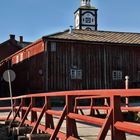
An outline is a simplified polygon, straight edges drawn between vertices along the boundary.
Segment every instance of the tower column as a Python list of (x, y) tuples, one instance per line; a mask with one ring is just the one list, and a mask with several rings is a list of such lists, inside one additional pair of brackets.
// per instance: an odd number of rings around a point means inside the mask
[(81, 0), (81, 5), (76, 11), (74, 14), (75, 14), (75, 29), (80, 29), (93, 30), (97, 30), (97, 9), (95, 7), (91, 6), (91, 1), (89, 0)]

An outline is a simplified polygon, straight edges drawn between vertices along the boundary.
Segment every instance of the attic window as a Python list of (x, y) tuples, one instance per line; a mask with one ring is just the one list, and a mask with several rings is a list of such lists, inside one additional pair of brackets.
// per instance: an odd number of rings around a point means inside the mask
[(51, 42), (51, 52), (56, 52), (56, 42)]

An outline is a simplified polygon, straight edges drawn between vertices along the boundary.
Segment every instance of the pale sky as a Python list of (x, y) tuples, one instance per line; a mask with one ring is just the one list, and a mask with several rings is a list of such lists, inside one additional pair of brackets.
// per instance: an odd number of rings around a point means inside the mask
[[(9, 39), (9, 34), (15, 34), (18, 38), (18, 36), (23, 35), (26, 41), (34, 41), (42, 37), (42, 36), (57, 32), (62, 31), (68, 28), (69, 28), (70, 25), (74, 25), (74, 12), (80, 5), (80, 0), (24, 0), (0, 0), (0, 42), (2, 42), (8, 39)], [(90, 0), (92, 1), (92, 5), (96, 7), (98, 10), (98, 30), (112, 31), (133, 32), (139, 32), (140, 34), (140, 0)]]

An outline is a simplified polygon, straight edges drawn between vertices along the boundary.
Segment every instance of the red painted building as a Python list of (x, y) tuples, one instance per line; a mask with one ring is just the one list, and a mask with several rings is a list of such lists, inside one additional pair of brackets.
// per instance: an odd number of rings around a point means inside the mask
[(135, 83), (139, 88), (140, 76), (140, 34), (136, 33), (115, 32), (101, 31), (74, 30), (71, 31), (67, 30), (66, 31), (51, 35), (42, 37), (41, 39), (19, 51), (2, 62), (0, 68), (2, 72), (2, 67), (6, 67), (6, 63), (9, 63), (9, 67), (15, 71), (17, 76), (15, 81), (13, 83), (13, 87), (15, 95), (30, 93), (42, 92), (59, 91), (66, 90), (89, 89), (104, 89), (121, 88), (125, 88), (124, 83), (126, 74), (130, 77), (130, 81), (131, 87)]

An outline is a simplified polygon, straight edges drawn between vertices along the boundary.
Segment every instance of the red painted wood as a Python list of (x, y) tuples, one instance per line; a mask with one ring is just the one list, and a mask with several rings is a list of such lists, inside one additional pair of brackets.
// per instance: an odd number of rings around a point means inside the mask
[(126, 138), (125, 133), (115, 128), (114, 125), (117, 121), (123, 121), (123, 118), (120, 107), (121, 105), (121, 100), (120, 96), (112, 96), (111, 99), (111, 107), (113, 111), (113, 116), (112, 120), (113, 118), (113, 123), (112, 128), (113, 126), (112, 130), (112, 134), (110, 135), (112, 135), (112, 139), (115, 140), (121, 139), (122, 140), (126, 140)]
[(126, 122), (118, 122), (120, 121), (116, 122), (114, 126), (115, 126), (115, 128), (121, 131), (133, 134), (138, 135), (140, 136), (140, 124), (136, 123)]
[[(139, 108), (135, 107), (121, 107), (121, 96), (123, 97), (127, 95), (134, 97), (135, 95), (140, 96), (140, 91), (139, 89), (135, 89), (133, 90), (92, 90), (78, 91), (58, 92), (50, 93), (46, 94), (46, 93), (26, 95), (27, 96), (14, 97), (15, 103), (15, 110), (16, 114), (14, 118), (12, 118), (12, 119), (16, 120), (20, 122), (20, 126), (24, 125), (24, 124), (35, 127), (36, 130), (40, 130), (46, 133), (47, 132), (52, 135), (53, 138), (70, 139), (70, 140), (75, 138), (78, 139), (78, 135), (77, 131), (76, 122), (78, 120), (97, 125), (102, 126), (102, 128), (99, 134), (99, 139), (104, 139), (109, 128), (110, 128), (111, 128), (112, 133), (111, 134), (111, 138), (112, 140), (116, 140), (120, 139), (124, 140), (126, 139), (125, 134), (125, 132), (131, 133), (136, 135), (140, 135), (140, 125), (135, 123), (125, 122), (123, 120), (122, 114), (122, 110), (126, 110), (130, 111), (139, 112)], [(83, 100), (85, 94), (85, 99), (87, 99), (87, 95), (93, 96), (94, 99), (94, 95), (98, 95), (99, 98), (104, 96), (104, 98), (108, 97), (110, 100), (110, 107), (100, 106), (94, 106), (94, 104), (91, 104), (91, 106), (79, 106), (78, 107), (76, 103), (74, 107), (73, 101), (77, 101), (78, 97), (77, 100), (73, 99), (78, 96), (81, 96)], [(98, 110), (102, 109), (104, 110), (108, 110), (112, 109), (112, 112), (109, 112), (109, 113), (105, 119), (98, 118), (94, 116), (87, 116), (83, 114), (83, 115), (78, 114), (78, 112), (74, 112), (74, 110), (77, 106), (77, 109), (94, 109)], [(50, 97), (56, 97), (61, 96), (65, 97), (66, 101), (65, 112), (63, 111), (65, 110), (61, 111), (52, 110), (49, 102), (51, 101)], [(50, 119), (47, 120), (43, 126), (40, 122), (40, 121), (44, 114), (44, 117), (46, 113), (46, 117), (50, 116), (52, 121), (52, 115), (54, 115), (61, 116), (59, 120), (58, 124), (56, 128), (50, 123)], [(44, 107), (46, 104), (46, 109), (45, 106), (42, 110), (42, 107), (36, 107), (36, 104), (39, 99), (38, 97), (42, 97), (45, 98)], [(66, 134), (60, 132), (60, 128), (65, 118), (66, 118), (67, 128)], [(23, 98), (26, 102), (26, 99), (31, 101), (29, 107), (27, 107), (27, 105), (22, 103)], [(18, 115), (21, 110), (21, 113), (23, 109), (25, 111), (24, 115), (20, 116), (18, 116)], [(31, 119), (27, 120), (27, 118), (30, 112), (31, 116)], [(10, 100), (10, 98), (4, 98), (4, 101)], [(20, 98), (21, 102), (19, 107), (18, 102)], [(34, 115), (35, 114), (39, 113), (41, 112), (40, 116)], [(9, 107), (0, 108), (2, 110), (7, 108)], [(0, 99), (1, 102), (3, 100), (1, 99)], [(35, 113), (32, 113), (32, 111)], [(111, 127), (110, 126), (112, 123)]]
[(66, 113), (67, 109), (66, 111), (67, 107), (68, 106), (65, 106), (62, 113), (57, 125), (55, 129), (54, 130), (53, 134), (51, 135), (50, 140), (54, 140), (56, 138), (61, 126), (63, 122), (67, 112)]
[(105, 140), (107, 133), (111, 126), (113, 121), (113, 113), (112, 109), (110, 110), (109, 111), (106, 118), (105, 119), (104, 124), (103, 124), (101, 129), (98, 135), (98, 136), (97, 140)]
[(69, 113), (68, 116), (69, 118), (74, 119), (80, 120), (86, 122), (93, 124), (99, 125), (100, 126), (104, 123), (104, 119), (93, 117), (82, 115), (73, 113)]

